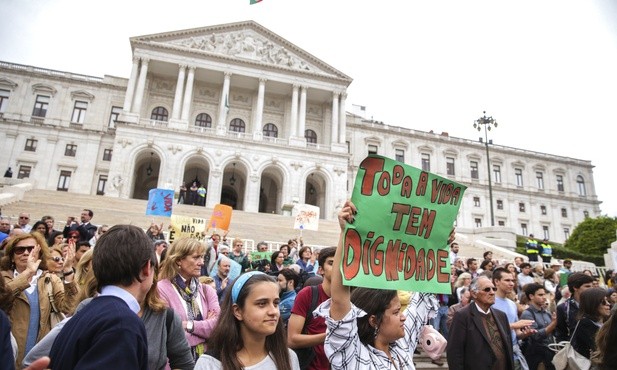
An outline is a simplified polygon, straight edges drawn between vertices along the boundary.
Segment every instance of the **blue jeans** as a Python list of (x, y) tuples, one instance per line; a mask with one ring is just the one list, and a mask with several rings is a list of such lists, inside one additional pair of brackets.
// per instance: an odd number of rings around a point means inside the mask
[(447, 324), (446, 326), (447, 318), (448, 306), (446, 305), (441, 305), (438, 310), (436, 317), (432, 319), (432, 326), (437, 330), (447, 339), (448, 335)]

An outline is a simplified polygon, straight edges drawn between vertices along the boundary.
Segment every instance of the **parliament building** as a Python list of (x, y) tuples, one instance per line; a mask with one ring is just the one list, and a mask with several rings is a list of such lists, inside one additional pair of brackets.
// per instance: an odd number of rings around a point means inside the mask
[(0, 168), (13, 168), (13, 178), (32, 183), (34, 188), (113, 197), (146, 199), (151, 188), (179, 189), (182, 183), (201, 183), (207, 190), (205, 206), (211, 208), (221, 202), (241, 211), (285, 214), (295, 203), (318, 205), (322, 219), (335, 219), (338, 209), (350, 195), (359, 164), (370, 152), (382, 155), (440, 175), (468, 186), (457, 220), (457, 227), (476, 228), (491, 226), (488, 175), (491, 179), (495, 227), (513, 228), (516, 233), (563, 242), (583, 218), (602, 214), (594, 186), (593, 165), (588, 161), (496, 145), (490, 148), (490, 175), (484, 143), (428, 132), (387, 125), (364, 117), (345, 97), (352, 78), (257, 23), (248, 21), (130, 38), (132, 71), (128, 78), (112, 76), (96, 77), (0, 61), (0, 142), (3, 149)]

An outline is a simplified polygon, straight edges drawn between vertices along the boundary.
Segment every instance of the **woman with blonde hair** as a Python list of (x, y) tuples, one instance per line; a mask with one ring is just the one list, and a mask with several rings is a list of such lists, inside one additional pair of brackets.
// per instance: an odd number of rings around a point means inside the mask
[(175, 240), (172, 245), (168, 248), (167, 255), (160, 268), (158, 290), (162, 299), (180, 316), (187, 340), (189, 344), (195, 362), (206, 350), (206, 343), (217, 323), (220, 311), (216, 290), (207, 285), (201, 284), (198, 279), (201, 274), (201, 269), (204, 264), (204, 256), (206, 249), (206, 245), (198, 240), (186, 237)]
[(91, 248), (84, 253), (77, 264), (75, 268), (75, 279), (80, 289), (85, 288), (86, 280), (85, 282), (86, 275), (91, 269), (92, 263), (92, 259), (94, 250), (95, 249)]
[(21, 368), (22, 359), (27, 352), (51, 330), (51, 318), (52, 304), (60, 311), (66, 314), (70, 313), (77, 295), (77, 290), (72, 269), (63, 273), (64, 280), (48, 271), (50, 252), (46, 242), (41, 233), (17, 234), (8, 241), (5, 251), (5, 254), (0, 261), (0, 271), (7, 285), (14, 295), (14, 305), (10, 313), (12, 331), (17, 341), (19, 350), (16, 359), (16, 367)]
[(455, 294), (456, 294), (459, 303), (461, 300), (461, 292), (463, 288), (469, 288), (472, 278), (470, 273), (466, 272), (464, 272), (459, 275), (454, 285)]

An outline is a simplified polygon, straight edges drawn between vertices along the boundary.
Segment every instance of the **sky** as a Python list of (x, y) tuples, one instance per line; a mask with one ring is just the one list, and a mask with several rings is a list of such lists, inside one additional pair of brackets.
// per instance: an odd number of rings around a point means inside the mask
[(488, 136), (496, 144), (591, 161), (594, 166), (595, 189), (601, 204), (602, 213), (617, 218), (617, 198), (610, 194), (615, 179), (613, 155), (606, 155), (617, 142), (614, 128), (617, 120), (617, 0), (526, 0), (510, 1), (488, 0), (370, 0), (266, 0), (251, 6), (248, 0), (118, 0), (96, 1), (70, 0), (0, 0), (0, 60), (100, 77), (110, 75), (128, 78), (132, 67), (129, 37), (242, 21), (253, 20), (354, 79), (348, 90), (347, 109), (353, 104), (366, 106), (368, 117), (391, 125), (425, 131), (448, 132), (450, 136), (474, 140), (481, 136), (473, 127), (473, 122), (485, 112), (499, 123)]

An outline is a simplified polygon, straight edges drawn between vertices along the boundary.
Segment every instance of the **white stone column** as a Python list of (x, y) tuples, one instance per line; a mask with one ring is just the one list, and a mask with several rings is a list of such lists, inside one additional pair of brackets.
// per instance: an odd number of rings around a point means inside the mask
[(131, 107), (133, 100), (137, 79), (139, 67), (140, 58), (134, 56), (133, 60), (133, 64), (130, 77), (128, 82), (127, 91), (125, 97), (123, 108), (124, 112), (131, 112)]
[(196, 67), (192, 66), (188, 66), (188, 75), (185, 89), (181, 119), (183, 121), (188, 122), (189, 114), (192, 101), (192, 96), (194, 79), (195, 69)]
[(254, 137), (260, 136), (262, 132), (263, 120), (263, 114), (265, 94), (265, 83), (267, 80), (263, 78), (259, 78), (259, 82), (256, 111), (253, 131)]
[(338, 129), (339, 101), (339, 97), (340, 93), (338, 92), (333, 92), (332, 109), (332, 115), (331, 138), (331, 143), (338, 143)]
[(179, 69), (177, 82), (174, 99), (172, 110), (172, 117), (170, 118), (177, 120), (180, 116), (180, 111), (182, 100), (183, 95), (182, 93), (184, 86), (185, 75), (186, 65), (179, 65)]
[(149, 59), (143, 58), (141, 64), (141, 68), (137, 85), (137, 89), (135, 98), (135, 102), (131, 110), (134, 113), (140, 114), (141, 110), (141, 106), (143, 99), (144, 92), (147, 74), (148, 69)]
[(341, 93), (340, 101), (339, 114), (339, 143), (341, 144), (345, 144), (346, 142), (346, 109), (345, 107), (347, 94), (348, 93), (345, 92)]
[(292, 94), (291, 109), (290, 132), (290, 137), (294, 137), (297, 136), (297, 129), (298, 107), (298, 90), (299, 86), (294, 84), (293, 87)]
[(229, 72), (224, 72), (224, 81), (219, 108), (219, 116), (217, 128), (219, 132), (224, 132), (226, 125), (226, 121), (228, 109), (226, 105), (229, 104), (230, 79), (232, 74)]
[(298, 137), (303, 138), (304, 138), (306, 115), (306, 105), (307, 93), (307, 89), (306, 85), (301, 87), (300, 100), (299, 114), (298, 127)]

